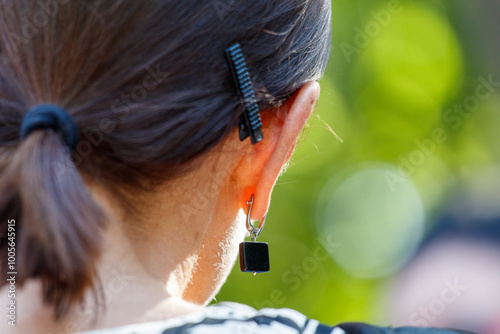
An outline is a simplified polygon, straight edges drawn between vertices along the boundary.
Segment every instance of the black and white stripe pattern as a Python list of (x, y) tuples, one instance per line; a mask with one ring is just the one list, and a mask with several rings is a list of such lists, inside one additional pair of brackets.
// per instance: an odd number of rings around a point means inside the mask
[(182, 317), (159, 322), (145, 323), (109, 329), (86, 332), (84, 334), (213, 334), (224, 334), (228, 333), (235, 334), (296, 334), (300, 333), (307, 334), (345, 334), (343, 330), (322, 325), (318, 321), (309, 319), (299, 312), (289, 309), (263, 309), (259, 311), (245, 305), (233, 303), (221, 303), (207, 307), (203, 313), (195, 313)]
[(80, 334), (461, 334), (474, 334), (469, 332), (452, 330), (407, 327), (395, 328), (386, 327), (386, 328), (372, 326), (360, 323), (348, 323), (333, 327), (322, 324), (315, 320), (309, 319), (299, 312), (289, 309), (263, 309), (258, 311), (248, 306), (234, 303), (221, 303), (207, 307), (204, 311), (173, 319), (157, 322), (145, 323), (82, 333)]

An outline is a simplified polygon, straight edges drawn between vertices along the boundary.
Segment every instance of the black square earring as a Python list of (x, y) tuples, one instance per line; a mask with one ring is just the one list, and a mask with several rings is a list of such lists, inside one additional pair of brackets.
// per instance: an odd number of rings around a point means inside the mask
[(269, 254), (268, 243), (264, 242), (257, 242), (256, 240), (262, 231), (267, 215), (260, 221), (258, 227), (255, 227), (250, 220), (251, 211), (254, 199), (253, 193), (251, 197), (247, 202), (249, 206), (248, 208), (246, 225), (251, 237), (252, 242), (242, 242), (239, 247), (240, 255), (240, 268), (242, 272), (253, 272), (255, 276), (257, 273), (268, 272), (270, 268)]

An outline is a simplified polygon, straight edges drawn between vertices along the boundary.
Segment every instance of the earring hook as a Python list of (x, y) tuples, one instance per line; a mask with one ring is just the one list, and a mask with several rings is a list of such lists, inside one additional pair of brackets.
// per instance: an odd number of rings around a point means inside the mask
[(251, 212), (254, 200), (254, 194), (252, 194), (250, 200), (246, 202), (249, 205), (247, 215), (247, 229), (250, 233), (252, 241), (255, 241), (262, 231), (264, 227), (267, 215), (268, 214), (265, 215), (263, 219), (259, 221), (258, 227), (254, 227), (256, 226), (252, 224), (250, 217), (251, 216)]

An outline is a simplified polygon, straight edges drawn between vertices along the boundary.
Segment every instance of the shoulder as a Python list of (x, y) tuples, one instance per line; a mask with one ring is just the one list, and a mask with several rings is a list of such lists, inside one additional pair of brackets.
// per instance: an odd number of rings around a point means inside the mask
[(419, 327), (379, 327), (366, 324), (362, 323), (343, 323), (334, 328), (340, 328), (345, 334), (475, 334), (475, 333), (467, 331), (448, 329), (427, 328)]
[(310, 319), (301, 313), (291, 309), (275, 309), (269, 308), (257, 310), (245, 305), (234, 303), (220, 303), (206, 308), (203, 312), (191, 314), (187, 316), (158, 322), (139, 324), (116, 328), (82, 333), (83, 334), (201, 334), (213, 333), (222, 334), (228, 333), (258, 334), (457, 334), (466, 332), (439, 330), (428, 330), (413, 328), (385, 328), (356, 323), (344, 324), (337, 326), (330, 326), (322, 324), (315, 320)]
[[(317, 321), (309, 319), (299, 312), (289, 309), (269, 309), (256, 310), (246, 305), (235, 303), (224, 302), (207, 307), (203, 312), (197, 312), (182, 317), (156, 322), (137, 324), (122, 327), (86, 332), (80, 334), (176, 334), (187, 333), (191, 334), (210, 333), (224, 334), (225, 333), (240, 333), (244, 334), (259, 333), (269, 334), (284, 333), (290, 334), (303, 333), (305, 328), (317, 327)], [(314, 328), (307, 333), (315, 333)]]

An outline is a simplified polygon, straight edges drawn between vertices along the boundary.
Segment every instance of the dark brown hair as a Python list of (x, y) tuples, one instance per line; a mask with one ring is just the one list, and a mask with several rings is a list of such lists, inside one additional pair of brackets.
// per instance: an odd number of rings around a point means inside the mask
[[(8, 259), (8, 221), (15, 219), (17, 284), (22, 284), (34, 277), (42, 282), (44, 300), (55, 306), (58, 317), (63, 315), (69, 306), (81, 300), (86, 290), (95, 284), (102, 232), (106, 218), (98, 204), (94, 202), (83, 181), (85, 176), (116, 190), (123, 202), (130, 202), (130, 190), (145, 190), (174, 176), (179, 168), (212, 148), (236, 127), (242, 110), (224, 54), (224, 49), (238, 41), (241, 45), (253, 80), (260, 110), (275, 108), (301, 86), (322, 76), (329, 58), (330, 38), (330, 0), (245, 1), (241, 0), (202, 1), (116, 0), (71, 1), (67, 0), (7, 0), (0, 3), (0, 249), (2, 281), (5, 285)], [(29, 108), (40, 103), (54, 103), (66, 109), (78, 124), (81, 140), (77, 150), (71, 153), (56, 132), (50, 130), (34, 132), (21, 142), (18, 134), (23, 117)]]

